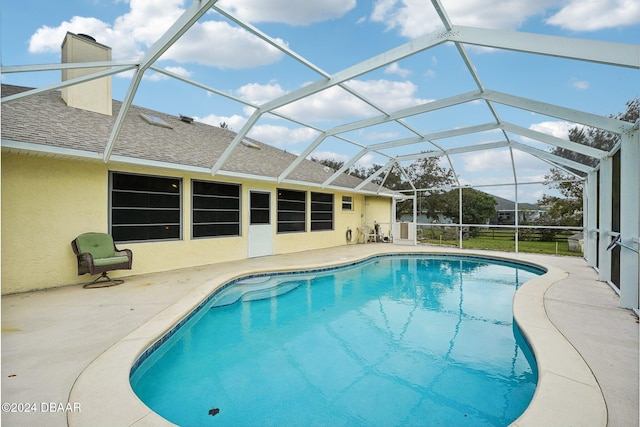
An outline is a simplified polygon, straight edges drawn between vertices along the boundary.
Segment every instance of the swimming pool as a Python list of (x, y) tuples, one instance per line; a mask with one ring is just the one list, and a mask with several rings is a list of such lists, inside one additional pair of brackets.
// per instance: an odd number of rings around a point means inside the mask
[(222, 425), (506, 425), (523, 412), (534, 394), (537, 375), (533, 361), (512, 320), (511, 303), (516, 287), (544, 271), (533, 267), (473, 257), (414, 255), (381, 256), (346, 267), (290, 274), (255, 275), (238, 279), (207, 299), (196, 312), (149, 349), (132, 368), (131, 385), (140, 398), (155, 411), (176, 424), (185, 425), (217, 424)]

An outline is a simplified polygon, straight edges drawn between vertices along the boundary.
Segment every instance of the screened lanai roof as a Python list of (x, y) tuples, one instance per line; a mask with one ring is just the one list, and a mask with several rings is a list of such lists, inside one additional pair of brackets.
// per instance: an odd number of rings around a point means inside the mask
[[(109, 33), (82, 27), (80, 20), (71, 20), (64, 30), (90, 34), (99, 42), (112, 46), (114, 59), (108, 62), (3, 66), (1, 71), (9, 76), (56, 72), (63, 68), (108, 67), (98, 72), (62, 83), (51, 80), (32, 90), (1, 98), (3, 103), (108, 75), (114, 75), (114, 96), (123, 101), (104, 147), (102, 158), (108, 163), (120, 141), (124, 118), (134, 103), (160, 111), (183, 114), (214, 125), (225, 121), (237, 134), (225, 151), (207, 160), (213, 175), (223, 172), (247, 136), (297, 154), (275, 179), (280, 182), (289, 179), (305, 157), (330, 158), (344, 162), (344, 166), (321, 183), (331, 187), (350, 166), (383, 165), (363, 182), (363, 186), (395, 167), (401, 171), (418, 158), (439, 157), (442, 165), (453, 169), (457, 186), (540, 183), (550, 167), (588, 172), (594, 167), (555, 156), (550, 150), (561, 147), (599, 160), (609, 153), (569, 141), (566, 131), (569, 127), (585, 125), (617, 133), (631, 132), (635, 124), (611, 118), (632, 98), (639, 96), (640, 45), (632, 39), (617, 40), (614, 34), (605, 40), (577, 37), (579, 31), (551, 25), (561, 11), (546, 20), (548, 25), (524, 32), (517, 22), (509, 27), (486, 18), (510, 13), (502, 2), (486, 2), (486, 11), (470, 11), (452, 1), (430, 0), (414, 10), (407, 4), (337, 2), (330, 10), (300, 2), (265, 1), (253, 3), (196, 0), (182, 8), (167, 7), (166, 18), (154, 26), (164, 28), (159, 36), (150, 37), (133, 52), (109, 42)], [(241, 37), (243, 49), (228, 52)]]

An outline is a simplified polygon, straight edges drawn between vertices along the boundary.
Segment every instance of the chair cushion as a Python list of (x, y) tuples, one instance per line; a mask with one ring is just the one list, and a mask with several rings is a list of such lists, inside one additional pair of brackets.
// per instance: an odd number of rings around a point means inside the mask
[(97, 266), (104, 266), (118, 264), (123, 263), (127, 263), (128, 261), (128, 257), (126, 256), (114, 256), (114, 257), (94, 259), (94, 265)]
[(113, 240), (111, 236), (105, 233), (86, 233), (76, 237), (76, 243), (80, 253), (90, 253), (94, 259), (94, 264), (97, 264), (96, 259), (109, 258), (114, 257), (115, 253)]

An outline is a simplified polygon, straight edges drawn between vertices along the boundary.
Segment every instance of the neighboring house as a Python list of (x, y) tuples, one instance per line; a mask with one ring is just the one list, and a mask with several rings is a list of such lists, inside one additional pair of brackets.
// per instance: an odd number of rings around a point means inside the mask
[[(507, 199), (506, 199), (491, 195), (496, 199), (496, 214), (489, 222), (490, 225), (515, 225), (516, 212), (515, 211), (515, 202)], [(543, 211), (545, 210), (534, 204), (526, 203), (518, 203), (518, 223), (521, 224), (537, 219)]]
[[(89, 111), (86, 106), (74, 107), (73, 95), (50, 91), (2, 103), (2, 294), (87, 282), (90, 276), (77, 276), (76, 260), (69, 243), (79, 234), (90, 231), (108, 232), (113, 235), (119, 247), (133, 249), (133, 270), (112, 275), (140, 274), (268, 255), (345, 245), (347, 230), (352, 230), (352, 243), (365, 224), (391, 223), (391, 193), (378, 193), (379, 186), (371, 184), (355, 191), (361, 179), (344, 174), (327, 186), (321, 186), (335, 171), (307, 159), (284, 180), (278, 182), (278, 177), (296, 156), (247, 137), (234, 151), (219, 172), (212, 176), (211, 168), (235, 137), (235, 132), (133, 105), (129, 110), (108, 162), (103, 162), (103, 153), (121, 105), (117, 100), (107, 103), (111, 111)], [(76, 89), (83, 91), (98, 90), (89, 97), (92, 103), (99, 97), (111, 97), (110, 84), (91, 89), (85, 82)], [(23, 92), (29, 88), (2, 85), (2, 97)]]
[[(510, 200), (486, 193), (495, 199), (496, 203), (495, 208), (496, 212), (494, 216), (488, 220), (487, 224), (492, 225), (515, 225), (515, 202)], [(534, 204), (526, 203), (519, 203), (518, 216), (520, 225), (536, 219), (546, 210)], [(455, 221), (449, 218), (439, 214), (437, 219), (430, 218), (423, 214), (419, 214), (416, 221), (420, 224), (447, 224), (458, 223), (457, 218)], [(401, 217), (401, 221), (412, 221), (412, 215), (406, 214)]]

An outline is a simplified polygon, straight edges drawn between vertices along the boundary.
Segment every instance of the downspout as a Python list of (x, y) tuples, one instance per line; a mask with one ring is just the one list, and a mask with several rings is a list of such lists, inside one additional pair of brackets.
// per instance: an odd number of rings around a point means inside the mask
[(515, 240), (515, 253), (517, 254), (519, 251), (519, 214), (518, 191), (518, 183), (516, 179), (515, 186)]
[(459, 248), (462, 249), (463, 247), (463, 216), (462, 195), (462, 187), (459, 187), (459, 240)]
[(417, 191), (414, 186), (413, 210), (413, 218), (414, 236), (413, 234), (414, 245), (418, 244), (417, 243), (417, 195)]

